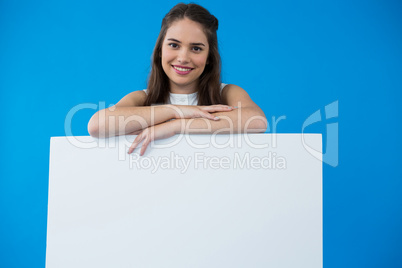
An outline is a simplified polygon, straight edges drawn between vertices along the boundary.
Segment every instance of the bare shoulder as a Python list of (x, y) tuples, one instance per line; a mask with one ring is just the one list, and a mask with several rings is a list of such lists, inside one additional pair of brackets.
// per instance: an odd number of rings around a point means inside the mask
[(123, 97), (115, 106), (118, 107), (137, 106), (143, 106), (145, 102), (147, 96), (144, 90), (139, 90), (130, 93)]
[(243, 107), (248, 106), (252, 106), (256, 105), (251, 99), (248, 93), (242, 88), (236, 85), (232, 84), (228, 84), (223, 88), (222, 93), (222, 99), (224, 103), (223, 104), (235, 106), (238, 106), (239, 101)]

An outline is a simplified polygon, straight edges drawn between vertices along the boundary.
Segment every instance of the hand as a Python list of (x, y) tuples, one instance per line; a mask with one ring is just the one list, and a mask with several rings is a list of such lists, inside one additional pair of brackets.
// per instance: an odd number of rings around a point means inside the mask
[(140, 152), (140, 156), (144, 155), (145, 151), (150, 143), (155, 140), (163, 139), (168, 138), (174, 135), (175, 135), (174, 129), (169, 123), (171, 122), (167, 122), (161, 124), (152, 126), (144, 129), (140, 131), (138, 135), (133, 142), (128, 151), (128, 154), (131, 154), (138, 146), (142, 141), (142, 146)]
[(231, 110), (238, 108), (236, 107), (225, 105), (210, 105), (206, 106), (178, 105), (171, 105), (172, 109), (174, 109), (176, 119), (184, 119), (197, 118), (204, 118), (212, 120), (219, 120), (219, 117), (216, 116), (210, 113), (219, 112), (226, 112), (233, 111)]

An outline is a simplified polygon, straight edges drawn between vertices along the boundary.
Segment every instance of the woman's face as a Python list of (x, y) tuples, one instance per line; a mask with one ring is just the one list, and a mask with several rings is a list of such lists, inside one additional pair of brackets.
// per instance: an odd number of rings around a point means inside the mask
[(170, 81), (170, 89), (172, 93), (192, 93), (197, 91), (198, 79), (203, 72), (208, 59), (209, 47), (207, 37), (204, 32), (202, 25), (187, 18), (184, 18), (173, 23), (168, 29), (162, 45), (161, 54), (162, 67)]

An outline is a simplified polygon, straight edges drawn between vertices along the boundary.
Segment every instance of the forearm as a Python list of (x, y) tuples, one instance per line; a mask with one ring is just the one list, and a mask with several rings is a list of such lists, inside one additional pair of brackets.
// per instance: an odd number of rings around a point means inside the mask
[(239, 108), (229, 112), (217, 112), (213, 114), (221, 119), (219, 121), (214, 121), (203, 118), (185, 119), (178, 119), (167, 123), (173, 127), (176, 134), (198, 134), (219, 133), (223, 134), (240, 133), (256, 133), (265, 132), (267, 128), (267, 120), (262, 110), (257, 107), (246, 107), (242, 108)]
[(167, 121), (176, 118), (174, 109), (172, 105), (162, 105), (158, 106), (125, 107), (113, 107), (101, 110), (93, 115), (88, 124), (88, 130), (91, 136), (98, 137), (106, 137), (129, 134), (141, 130), (150, 126), (159, 124)]

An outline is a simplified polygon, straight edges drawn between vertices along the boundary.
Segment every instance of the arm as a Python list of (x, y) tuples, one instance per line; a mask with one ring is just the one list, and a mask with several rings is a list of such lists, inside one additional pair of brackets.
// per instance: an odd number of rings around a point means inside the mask
[(220, 119), (210, 113), (220, 111), (229, 111), (233, 109), (225, 105), (199, 106), (160, 105), (158, 106), (143, 106), (147, 94), (143, 91), (135, 91), (125, 96), (115, 105), (109, 108), (101, 110), (93, 115), (88, 124), (88, 131), (91, 136), (96, 137), (107, 137), (120, 135), (133, 134), (147, 128), (173, 119), (184, 118), (193, 118), (202, 117), (208, 120), (216, 120)]
[(246, 92), (240, 87), (233, 85), (227, 85), (224, 89), (222, 93), (224, 104), (231, 106), (237, 106), (238, 108), (231, 111), (223, 112), (216, 112), (212, 114), (221, 118), (217, 121), (213, 121), (203, 118), (196, 118), (190, 119), (182, 118), (164, 123), (145, 129), (138, 135), (129, 149), (128, 153), (132, 153), (135, 148), (142, 142), (142, 147), (139, 155), (143, 155), (147, 147), (151, 141), (170, 137), (176, 134), (185, 133), (199, 134), (216, 133), (241, 133), (250, 132), (252, 133), (265, 132), (267, 125), (267, 120), (262, 110), (254, 103)]

